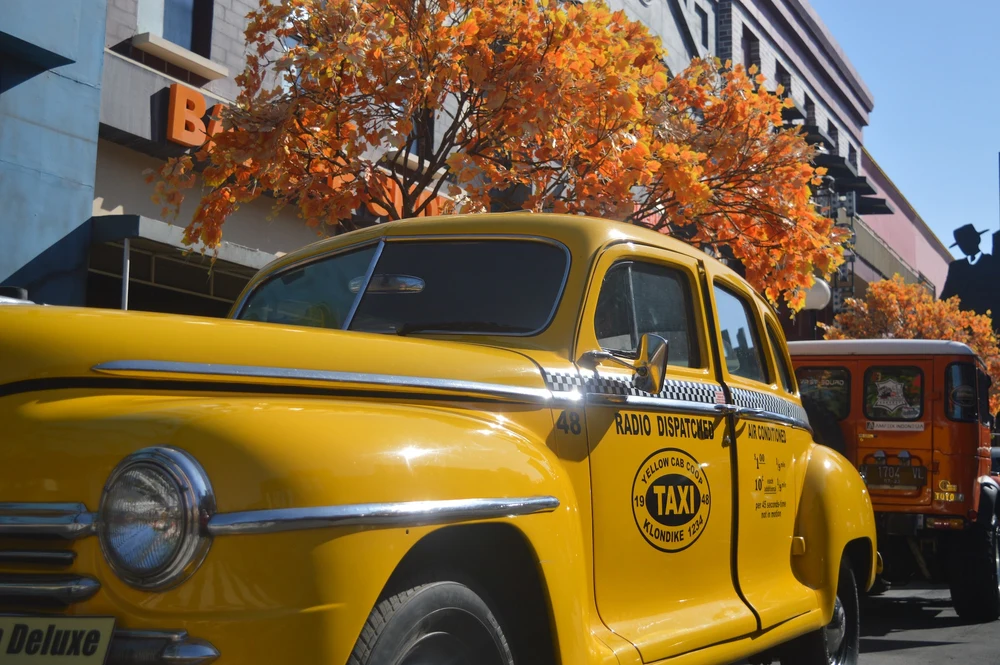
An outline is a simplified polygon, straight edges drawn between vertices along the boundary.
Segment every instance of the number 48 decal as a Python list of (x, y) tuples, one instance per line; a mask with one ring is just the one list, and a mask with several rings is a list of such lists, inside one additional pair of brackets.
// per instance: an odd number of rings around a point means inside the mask
[(582, 430), (579, 413), (572, 411), (563, 411), (557, 420), (556, 427), (564, 433), (571, 433), (575, 435), (580, 434)]

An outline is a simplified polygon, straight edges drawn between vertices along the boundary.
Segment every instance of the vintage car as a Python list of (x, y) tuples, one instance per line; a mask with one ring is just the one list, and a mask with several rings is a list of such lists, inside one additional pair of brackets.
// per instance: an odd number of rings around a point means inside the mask
[(547, 664), (725, 663), (743, 659), (801, 665), (856, 663), (859, 643), (858, 592), (871, 586), (877, 570), (874, 515), (863, 479), (846, 458), (812, 441), (776, 313), (739, 276), (702, 252), (650, 230), (577, 216), (503, 214), (422, 219), (381, 225), (323, 241), (275, 261), (251, 281), (226, 320), (131, 312), (30, 306), (0, 307), (0, 420), (4, 428), (0, 491), (0, 650), (29, 664), (33, 657), (70, 654), (69, 662), (154, 663)]
[(857, 465), (868, 486), (876, 514), (879, 550), (885, 560), (882, 576), (891, 584), (904, 584), (914, 579), (949, 584), (956, 613), (969, 620), (990, 621), (1000, 617), (999, 485), (992, 475), (989, 395), (991, 380), (982, 361), (967, 345), (952, 341), (887, 339), (795, 342), (789, 344), (804, 404), (809, 410), (817, 441), (844, 448), (847, 458)]

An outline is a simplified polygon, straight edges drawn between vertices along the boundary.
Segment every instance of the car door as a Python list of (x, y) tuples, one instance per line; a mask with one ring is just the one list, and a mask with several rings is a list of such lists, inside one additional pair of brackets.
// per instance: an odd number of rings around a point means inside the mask
[(735, 475), (736, 561), (739, 589), (757, 615), (764, 630), (815, 608), (815, 593), (795, 578), (791, 558), (804, 552), (806, 544), (794, 538), (798, 489), (795, 481), (807, 461), (812, 441), (805, 413), (798, 401), (782, 334), (772, 311), (741, 281), (727, 274), (716, 274), (711, 281), (711, 295), (717, 318), (717, 342), (722, 357), (721, 378), (728, 390), (733, 411)]
[[(622, 245), (610, 248), (599, 257), (583, 315), (577, 348), (586, 396), (586, 416), (592, 489), (596, 601), (601, 618), (614, 632), (634, 643), (647, 663), (753, 633), (757, 622), (736, 591), (732, 574), (733, 495), (730, 450), (725, 431), (724, 394), (714, 375), (699, 278), (699, 263), (690, 257), (659, 249)], [(650, 395), (632, 388), (632, 370), (607, 360), (592, 362), (585, 357), (587, 351), (607, 351), (630, 363), (642, 333), (656, 333), (669, 341), (669, 360), (666, 385), (659, 395)]]

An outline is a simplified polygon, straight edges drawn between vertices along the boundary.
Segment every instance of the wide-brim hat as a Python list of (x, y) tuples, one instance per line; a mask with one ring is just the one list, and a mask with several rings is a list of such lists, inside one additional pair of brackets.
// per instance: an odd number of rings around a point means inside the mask
[(953, 234), (956, 242), (951, 244), (949, 247), (954, 247), (960, 244), (963, 239), (973, 240), (988, 232), (987, 230), (980, 231), (976, 230), (972, 224), (966, 224), (954, 230)]

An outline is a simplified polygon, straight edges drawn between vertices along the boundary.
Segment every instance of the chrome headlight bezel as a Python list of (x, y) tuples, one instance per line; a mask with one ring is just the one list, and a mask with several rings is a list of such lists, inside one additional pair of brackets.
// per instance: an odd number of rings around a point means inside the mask
[[(208, 522), (216, 511), (215, 495), (207, 475), (195, 458), (181, 449), (168, 446), (155, 446), (136, 451), (122, 460), (111, 473), (103, 489), (97, 517), (97, 533), (105, 560), (116, 575), (130, 586), (144, 591), (161, 591), (177, 586), (189, 578), (203, 562), (211, 546), (212, 537), (208, 530)], [(167, 476), (175, 485), (180, 496), (183, 523), (180, 547), (168, 561), (147, 574), (138, 574), (119, 563), (119, 557), (109, 542), (106, 515), (109, 491), (123, 474), (137, 466), (152, 466)]]

